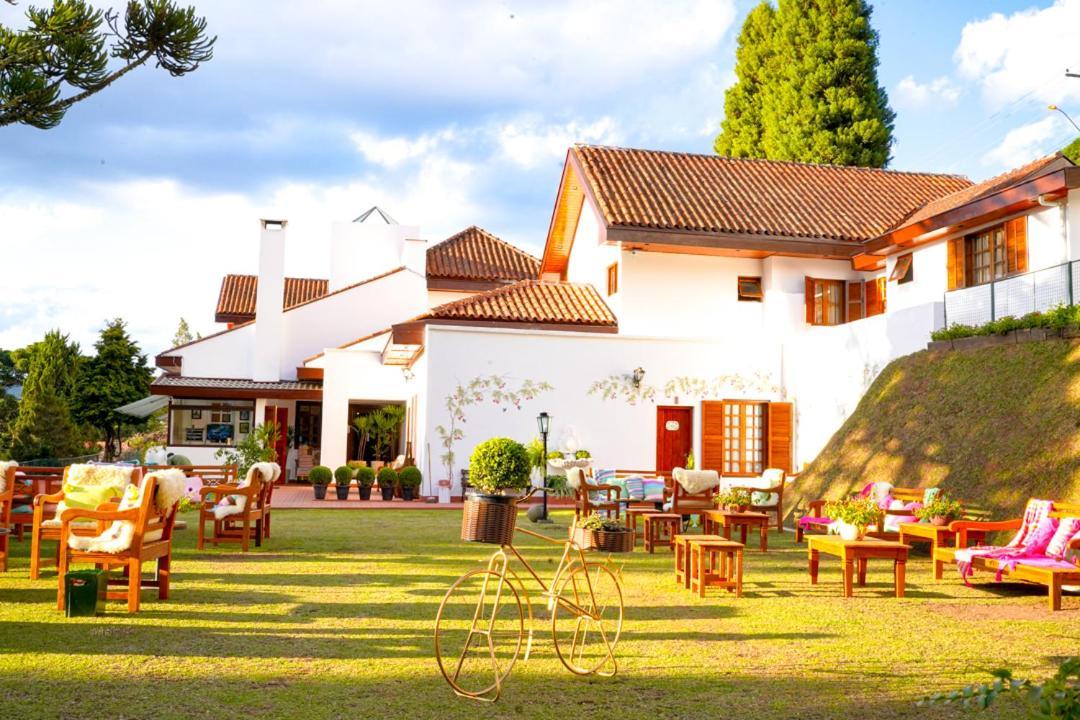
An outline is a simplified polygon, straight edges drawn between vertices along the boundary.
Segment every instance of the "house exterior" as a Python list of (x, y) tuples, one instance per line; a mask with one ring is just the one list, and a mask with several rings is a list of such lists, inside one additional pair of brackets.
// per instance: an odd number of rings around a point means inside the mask
[(317, 446), (319, 462), (334, 466), (356, 455), (350, 416), (383, 403), (404, 405), (406, 420), (396, 449), (414, 458), (425, 475), (425, 493), (434, 494), (433, 480), (450, 478), (456, 487), (473, 445), (495, 434), (530, 440), (540, 410), (552, 415), (551, 447), (587, 448), (599, 466), (667, 470), (694, 455), (698, 464), (731, 475), (755, 475), (769, 465), (795, 470), (811, 460), (855, 406), (879, 370), (896, 357), (924, 348), (932, 331), (948, 323), (974, 323), (1072, 301), (1073, 260), (1080, 259), (1080, 170), (1062, 156), (1050, 156), (976, 185), (963, 177), (577, 145), (568, 151), (541, 259), (533, 258), (476, 227), (430, 246), (379, 210), (333, 228), (331, 276), (327, 279), (285, 279), (282, 264), (286, 223), (263, 220), (259, 276), (226, 276), (216, 317), (233, 325), (223, 332), (160, 354), (154, 392), (170, 396), (170, 448), (200, 462), (256, 424), (270, 417), (293, 429), (297, 445)]

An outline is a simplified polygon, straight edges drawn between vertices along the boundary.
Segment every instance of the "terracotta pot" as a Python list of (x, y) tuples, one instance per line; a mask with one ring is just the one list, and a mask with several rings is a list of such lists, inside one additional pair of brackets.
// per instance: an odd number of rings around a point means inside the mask
[(937, 526), (944, 526), (949, 524), (948, 518), (941, 516), (935, 516), (930, 519), (930, 524)]

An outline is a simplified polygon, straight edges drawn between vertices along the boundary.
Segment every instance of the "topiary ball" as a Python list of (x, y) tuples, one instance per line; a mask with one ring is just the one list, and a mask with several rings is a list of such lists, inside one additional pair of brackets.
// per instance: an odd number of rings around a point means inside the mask
[(489, 495), (509, 489), (522, 489), (528, 487), (531, 468), (527, 451), (522, 444), (508, 438), (492, 438), (477, 445), (474, 449), (470, 459), (469, 483)]
[(377, 477), (380, 488), (395, 487), (398, 480), (398, 473), (393, 469), (389, 467), (384, 467), (379, 470)]
[(367, 466), (359, 466), (356, 471), (356, 477), (358, 485), (370, 487), (375, 483), (375, 473), (373, 469)]
[(353, 470), (347, 466), (339, 466), (334, 472), (335, 483), (340, 486), (349, 485), (351, 482), (353, 475)]
[(418, 488), (422, 483), (422, 475), (419, 469), (414, 466), (409, 466), (402, 469), (398, 475), (398, 480), (402, 487), (407, 487)]
[(308, 476), (309, 481), (314, 485), (328, 485), (333, 477), (333, 473), (328, 467), (319, 465), (311, 469)]
[(168, 460), (168, 465), (179, 466), (189, 466), (193, 465), (190, 459), (186, 456), (179, 454), (173, 454)]

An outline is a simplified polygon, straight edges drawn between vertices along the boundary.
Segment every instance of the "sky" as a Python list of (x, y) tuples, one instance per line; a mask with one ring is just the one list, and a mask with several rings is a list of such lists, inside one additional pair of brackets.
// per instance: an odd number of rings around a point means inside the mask
[[(71, 111), (57, 130), (0, 127), (0, 262), (5, 278), (0, 304), (0, 348), (21, 347), (57, 327), (89, 349), (106, 319), (119, 316), (150, 355), (167, 348), (181, 316), (203, 334), (217, 330), (212, 314), (223, 274), (256, 272), (259, 217), (288, 218), (287, 275), (327, 277), (331, 222), (349, 220), (375, 203), (434, 243), (474, 223), (537, 255), (542, 248), (567, 147), (579, 142), (708, 153), (723, 116), (723, 93), (734, 81), (735, 36), (752, 3), (741, 0), (482, 0), (457, 2), (325, 0), (191, 0), (218, 39), (213, 60), (182, 79), (144, 66)], [(872, 20), (880, 35), (880, 79), (897, 114), (892, 169), (962, 173), (977, 181), (1059, 148), (1073, 137), (1076, 129), (1046, 105), (1056, 103), (1080, 121), (1080, 79), (1065, 78), (1065, 68), (1080, 69), (1080, 0), (1014, 2), (1003, 0), (878, 0)], [(13, 7), (0, 2), (0, 24), (22, 28), (27, 0)]]

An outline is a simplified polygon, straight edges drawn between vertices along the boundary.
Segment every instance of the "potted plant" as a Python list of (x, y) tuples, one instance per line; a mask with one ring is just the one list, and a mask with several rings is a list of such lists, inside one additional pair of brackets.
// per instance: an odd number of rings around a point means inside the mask
[(630, 552), (634, 549), (635, 533), (618, 520), (593, 513), (578, 523), (574, 531), (574, 542), (583, 549), (607, 552)]
[(463, 517), (461, 538), (466, 541), (506, 545), (511, 541), (516, 521), (517, 509), (508, 491), (523, 489), (529, 487), (530, 466), (528, 453), (522, 444), (508, 438), (492, 438), (477, 445), (470, 458), (469, 481), (479, 492), (466, 501)]
[(584, 460), (591, 459), (591, 455), (589, 451), (584, 449), (579, 449), (574, 454), (575, 459)]
[(398, 473), (390, 467), (382, 467), (377, 474), (378, 483), (383, 501), (393, 501), (395, 490), (398, 479)]
[(402, 469), (398, 475), (398, 483), (400, 484), (402, 493), (402, 499), (406, 501), (412, 501), (417, 495), (417, 490), (420, 486), (422, 482), (422, 475), (419, 469), (414, 466), (409, 466)]
[(714, 496), (714, 502), (718, 508), (724, 509), (735, 512), (746, 512), (749, 508), (751, 504), (751, 495), (749, 491), (743, 488), (732, 488), (727, 490), (719, 492)]
[(371, 496), (372, 487), (375, 482), (375, 471), (365, 465), (356, 469), (356, 478), (360, 500), (370, 500)]
[(939, 493), (933, 500), (922, 507), (914, 510), (913, 514), (921, 521), (940, 526), (947, 525), (954, 520), (960, 519), (963, 514), (963, 508), (961, 502), (953, 500), (943, 493)]
[(313, 468), (309, 472), (308, 478), (313, 487), (315, 499), (320, 500), (325, 499), (328, 485), (333, 477), (333, 474), (329, 467), (319, 465)]
[(353, 476), (353, 470), (347, 466), (340, 466), (334, 471), (335, 487), (337, 498), (339, 500), (347, 500), (349, 494), (351, 481)]
[(826, 516), (838, 522), (838, 534), (845, 540), (860, 540), (865, 537), (866, 529), (869, 525), (880, 522), (883, 513), (872, 498), (851, 497), (842, 500), (826, 503), (824, 507), (824, 512)]

